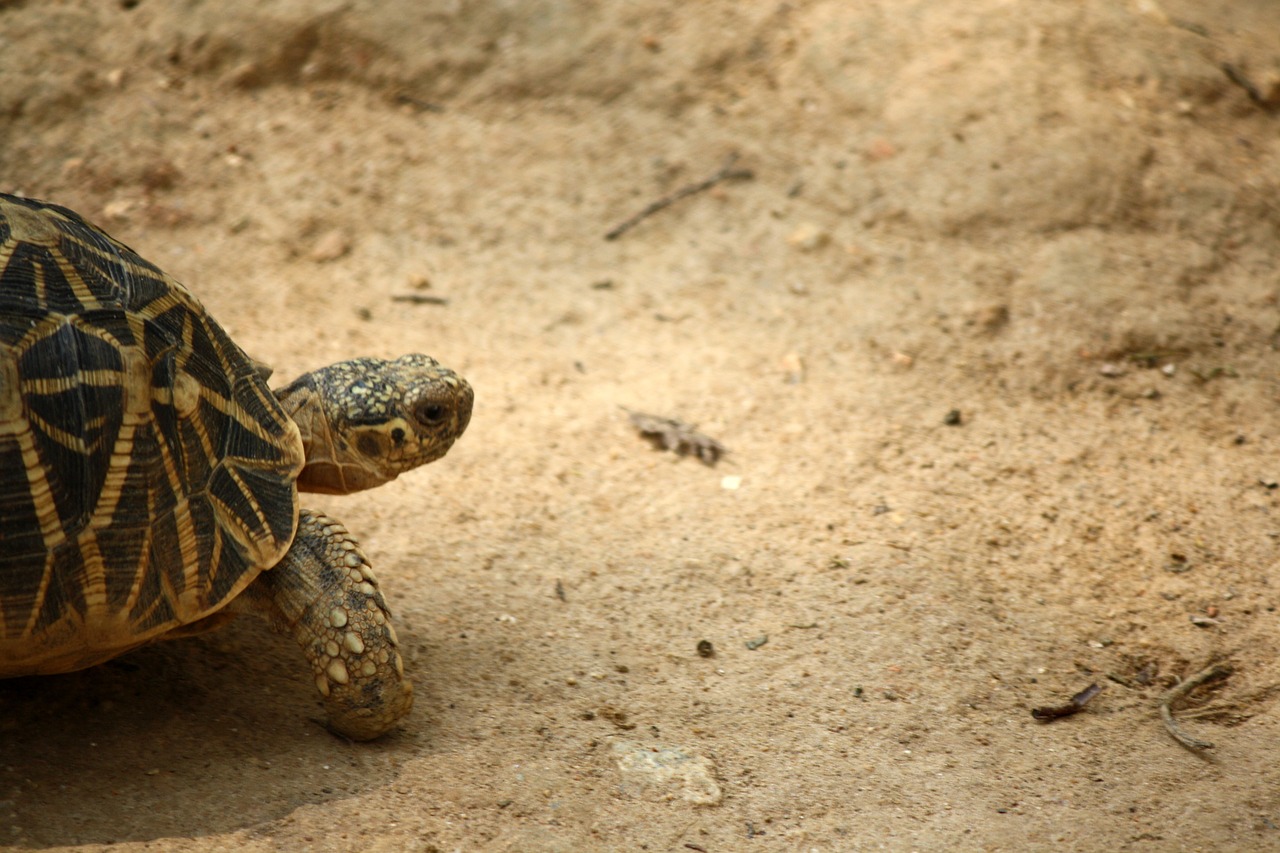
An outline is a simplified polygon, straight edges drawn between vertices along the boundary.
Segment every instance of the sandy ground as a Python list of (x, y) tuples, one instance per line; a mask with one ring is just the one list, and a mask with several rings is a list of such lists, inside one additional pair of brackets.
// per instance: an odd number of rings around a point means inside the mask
[[(427, 351), (464, 373), (478, 392), (472, 427), (445, 460), (367, 495), (310, 501), (361, 535), (398, 618), (419, 701), (402, 730), (372, 745), (346, 744), (315, 724), (320, 708), (298, 649), (249, 619), (202, 638), (153, 646), (86, 673), (0, 684), (0, 842), (16, 849), (426, 851), (1215, 850), (1280, 847), (1280, 589), (1272, 579), (1278, 546), (1280, 118), (1261, 101), (1280, 101), (1280, 18), (1271, 0), (638, 2), (9, 0), (0, 3), (0, 187), (76, 207), (189, 285), (250, 353), (273, 364), (282, 380), (341, 357)], [(716, 468), (650, 448), (620, 406), (687, 420), (730, 448)], [(1233, 672), (1175, 706), (1183, 728), (1214, 748), (1185, 749), (1162, 727), (1157, 703), (1176, 683), (1219, 661)], [(716, 173), (734, 153), (740, 174), (658, 212), (613, 241), (603, 235), (650, 203)], [(1062, 703), (1092, 682), (1104, 689), (1079, 715), (1042, 725), (1030, 709)]]

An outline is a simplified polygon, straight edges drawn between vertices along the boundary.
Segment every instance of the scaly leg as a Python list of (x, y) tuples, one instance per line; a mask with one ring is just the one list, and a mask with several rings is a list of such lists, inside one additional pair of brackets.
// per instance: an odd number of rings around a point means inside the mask
[(241, 596), (294, 636), (311, 662), (317, 687), (324, 698), (331, 729), (353, 740), (370, 740), (386, 732), (408, 713), (412, 705), (412, 685), (406, 678), (390, 614), (367, 560), (344, 526), (322, 514), (304, 509), (300, 513), (297, 535), (285, 557), (275, 567), (262, 573)]

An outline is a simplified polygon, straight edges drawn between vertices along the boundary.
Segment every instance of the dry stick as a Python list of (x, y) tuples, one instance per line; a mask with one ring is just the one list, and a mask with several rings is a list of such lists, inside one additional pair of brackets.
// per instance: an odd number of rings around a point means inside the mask
[(1270, 106), (1254, 83), (1238, 68), (1230, 63), (1224, 62), (1219, 66), (1229, 80), (1244, 89), (1249, 99), (1258, 105), (1265, 107)]
[(753, 171), (732, 168), (739, 156), (735, 153), (729, 156), (719, 170), (704, 180), (686, 186), (649, 204), (637, 214), (618, 225), (605, 234), (605, 239), (611, 241), (616, 239), (648, 217), (684, 198), (705, 191), (726, 180), (747, 179), (754, 177)]
[(416, 304), (448, 305), (448, 299), (445, 297), (423, 294), (398, 294), (391, 297), (392, 302), (402, 302)]
[(1178, 742), (1188, 748), (1196, 750), (1205, 750), (1215, 748), (1213, 743), (1199, 740), (1187, 734), (1178, 726), (1173, 717), (1171, 707), (1175, 703), (1203, 684), (1229, 676), (1233, 670), (1229, 665), (1217, 664), (1183, 681), (1165, 694), (1159, 704), (1161, 718), (1167, 730)]

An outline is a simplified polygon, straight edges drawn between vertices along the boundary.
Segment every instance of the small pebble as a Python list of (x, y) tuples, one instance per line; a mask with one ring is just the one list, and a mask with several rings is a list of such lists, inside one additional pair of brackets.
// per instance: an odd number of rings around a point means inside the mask
[(716, 768), (710, 760), (680, 746), (620, 741), (613, 744), (613, 751), (620, 776), (627, 782), (637, 785), (676, 791), (684, 800), (697, 805), (715, 805), (721, 802), (723, 795), (717, 780)]
[(788, 384), (800, 384), (804, 378), (804, 368), (801, 356), (795, 352), (788, 352), (781, 360), (781, 367), (784, 373), (785, 381)]
[(824, 247), (830, 242), (830, 234), (813, 223), (805, 223), (796, 228), (787, 239), (788, 243), (794, 248), (807, 252), (815, 251)]
[(329, 262), (341, 258), (350, 251), (351, 243), (345, 232), (339, 229), (334, 229), (325, 233), (316, 241), (311, 250), (310, 257), (313, 261), (320, 263)]
[(865, 155), (868, 160), (875, 162), (886, 160), (895, 156), (897, 152), (897, 148), (889, 141), (883, 138), (877, 138), (872, 140), (865, 150)]

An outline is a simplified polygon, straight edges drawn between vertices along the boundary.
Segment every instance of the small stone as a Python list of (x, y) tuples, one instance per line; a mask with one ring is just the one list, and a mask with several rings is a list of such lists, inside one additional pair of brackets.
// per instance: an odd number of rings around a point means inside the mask
[(1280, 106), (1280, 71), (1272, 70), (1263, 74), (1259, 80), (1257, 86), (1262, 104), (1268, 107), (1273, 108)]
[(895, 156), (897, 152), (897, 148), (889, 140), (882, 138), (876, 138), (869, 143), (865, 150), (865, 155), (868, 160), (872, 162), (876, 162), (886, 160)]
[(255, 88), (264, 84), (264, 76), (261, 68), (256, 62), (246, 61), (234, 67), (227, 76), (227, 82), (238, 88)]
[(943, 424), (949, 426), (958, 426), (963, 424), (963, 417), (961, 411), (957, 409), (953, 409), (948, 411), (944, 417)]
[(780, 365), (784, 373), (784, 381), (788, 384), (800, 384), (804, 378), (804, 368), (801, 356), (795, 352), (789, 352), (783, 356)]
[(997, 332), (1008, 324), (1010, 317), (1009, 307), (1003, 304), (987, 305), (977, 312), (974, 319), (978, 327), (983, 331), (989, 334)]
[(1108, 362), (1099, 366), (1099, 374), (1108, 378), (1114, 378), (1122, 376), (1126, 373), (1125, 367), (1121, 364)]
[(133, 211), (137, 208), (139, 203), (137, 201), (128, 199), (118, 199), (107, 203), (103, 208), (103, 214), (105, 218), (119, 220), (127, 219)]
[(320, 263), (328, 262), (339, 259), (348, 253), (351, 247), (350, 239), (345, 232), (340, 229), (332, 229), (324, 234), (316, 241), (311, 250), (310, 257), (313, 261)]
[(715, 654), (714, 646), (710, 640), (703, 639), (698, 642), (696, 648), (697, 653), (700, 657), (707, 658), (712, 658)]
[(667, 787), (678, 784), (685, 801), (700, 805), (714, 805), (721, 802), (723, 793), (715, 778), (715, 767), (709, 759), (692, 753), (685, 748), (677, 746), (650, 745), (626, 741), (614, 743), (613, 750), (623, 780), (647, 787)]
[(830, 242), (830, 234), (813, 223), (805, 223), (796, 228), (787, 239), (788, 243), (794, 248), (806, 252), (814, 251), (822, 248)]
[(721, 479), (721, 488), (725, 490), (733, 491), (740, 488), (742, 481), (742, 477), (738, 475), (727, 475)]

